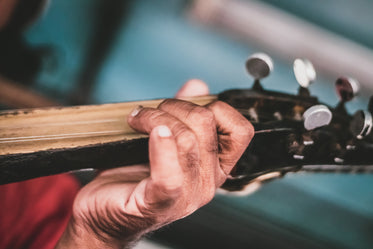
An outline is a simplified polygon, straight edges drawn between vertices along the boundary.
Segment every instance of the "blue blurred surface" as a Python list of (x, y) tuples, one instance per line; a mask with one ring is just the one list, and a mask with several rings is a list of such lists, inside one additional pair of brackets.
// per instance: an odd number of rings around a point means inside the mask
[(348, 0), (315, 0), (311, 1), (299, 0), (261, 0), (264, 2), (272, 4), (277, 7), (281, 8), (306, 20), (310, 21), (331, 31), (342, 35), (350, 39), (358, 42), (368, 47), (373, 48), (373, 26), (371, 25), (373, 20), (372, 12), (373, 6), (373, 1), (369, 0), (356, 0), (352, 1)]
[[(132, 7), (129, 18), (121, 27), (112, 48), (99, 73), (93, 93), (94, 100), (98, 103), (113, 102), (167, 97), (171, 97), (184, 82), (191, 78), (199, 78), (207, 81), (213, 94), (229, 88), (248, 88), (252, 81), (244, 71), (244, 62), (248, 55), (256, 51), (248, 45), (232, 39), (216, 31), (211, 30), (188, 19), (185, 12), (185, 1), (179, 0), (138, 0)], [(370, 236), (373, 226), (373, 175), (314, 174), (294, 174), (268, 184), (250, 197), (225, 197), (219, 196), (213, 205), (232, 205), (240, 212), (253, 212), (287, 227), (292, 227), (312, 237), (318, 237), (330, 241), (343, 248), (371, 248), (373, 241)], [(90, 24), (100, 0), (53, 0), (47, 12), (27, 33), (27, 40), (34, 45), (47, 44), (53, 46), (56, 51), (55, 55), (58, 65), (54, 70), (43, 70), (37, 81), (37, 87), (42, 90), (47, 87), (66, 95), (72, 90), (82, 66), (94, 28)], [(264, 86), (271, 89), (294, 93), (298, 89), (290, 65), (275, 58), (275, 70), (269, 78), (264, 80)], [(338, 102), (332, 86), (334, 84), (320, 77), (310, 90), (323, 101), (332, 105)], [(306, 1), (297, 1), (298, 5), (277, 1), (266, 1), (286, 9), (287, 5), (292, 12), (299, 10), (300, 15), (307, 13), (302, 6), (313, 6), (317, 10), (324, 2), (317, 5)], [(371, 23), (365, 23), (363, 31), (368, 33), (360, 32), (356, 40), (366, 44), (370, 43), (373, 35)], [(366, 105), (367, 99), (358, 99), (349, 104), (349, 110), (353, 111)], [(334, 22), (336, 33), (344, 27), (344, 23)], [(320, 20), (327, 20), (328, 11), (324, 13), (319, 10)], [(322, 7), (337, 8), (336, 1), (327, 1), (329, 6)], [(355, 215), (351, 218), (343, 217), (344, 212)], [(294, 195), (289, 195), (288, 189), (295, 189)], [(350, 31), (347, 36), (355, 35)]]

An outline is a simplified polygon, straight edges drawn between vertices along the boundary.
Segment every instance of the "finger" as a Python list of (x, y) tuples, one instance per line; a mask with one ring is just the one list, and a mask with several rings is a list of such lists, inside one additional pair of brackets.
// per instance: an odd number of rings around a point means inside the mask
[(163, 111), (153, 108), (144, 108), (140, 106), (131, 112), (127, 119), (128, 124), (134, 129), (139, 132), (143, 133), (148, 134), (156, 127), (160, 125), (166, 125), (172, 131), (175, 136), (177, 136), (177, 130), (187, 129), (187, 127), (179, 120), (175, 117)]
[(143, 164), (144, 165), (134, 165), (116, 168), (103, 170), (98, 173), (96, 177), (113, 177), (117, 176), (121, 178), (122, 181), (131, 182), (138, 182), (150, 176), (149, 168), (147, 165)]
[(177, 153), (178, 153), (175, 139), (170, 129), (166, 126), (162, 125), (154, 128), (150, 135), (149, 144), (149, 160), (151, 167), (151, 177), (154, 182), (163, 182), (161, 183), (170, 187), (168, 188), (176, 188), (180, 186), (180, 182), (182, 182), (182, 172), (179, 163)]
[(155, 127), (150, 133), (149, 142), (150, 177), (142, 180), (135, 188), (125, 204), (125, 210), (130, 213), (140, 216), (156, 218), (154, 221), (162, 222), (164, 213), (163, 211), (175, 203), (181, 195), (184, 182), (184, 174), (178, 159), (178, 151), (175, 139), (175, 137), (167, 126), (161, 125)]
[(200, 80), (196, 79), (192, 79), (192, 80), (187, 81), (180, 89), (176, 94), (175, 97), (177, 98), (181, 98), (199, 96), (209, 95), (209, 90), (207, 84), (204, 82)]
[[(198, 143), (195, 134), (185, 124), (175, 117), (170, 114), (158, 109), (150, 108), (143, 108), (139, 109), (135, 109), (132, 113), (128, 118), (128, 124), (134, 129), (140, 132), (149, 134), (154, 128), (161, 125), (165, 125), (170, 129), (172, 133), (175, 138), (178, 149), (179, 161), (181, 166), (185, 168), (193, 168), (197, 164), (199, 160)], [(198, 172), (195, 170), (193, 171), (189, 170), (191, 174), (195, 174)]]
[(217, 179), (221, 177), (221, 170), (219, 166), (218, 149), (218, 141), (214, 114), (207, 108), (185, 101), (173, 99), (169, 99), (164, 101), (159, 105), (159, 109), (168, 113), (182, 121), (185, 124), (194, 132), (198, 141), (200, 157), (201, 177), (204, 181), (205, 186), (215, 186), (215, 182), (221, 182)]
[(147, 186), (145, 194), (145, 203), (149, 206), (157, 206), (170, 205), (181, 193), (184, 175), (178, 160), (178, 153), (175, 139), (170, 129), (166, 126), (158, 126), (153, 129), (150, 135), (149, 142), (149, 155), (151, 175), (150, 180)]
[(226, 174), (229, 174), (247, 147), (251, 140), (254, 135), (254, 129), (250, 122), (243, 116), (239, 112), (229, 105), (221, 101), (217, 101), (205, 106), (213, 112), (216, 121), (217, 127), (219, 146), (219, 155), (220, 165)]

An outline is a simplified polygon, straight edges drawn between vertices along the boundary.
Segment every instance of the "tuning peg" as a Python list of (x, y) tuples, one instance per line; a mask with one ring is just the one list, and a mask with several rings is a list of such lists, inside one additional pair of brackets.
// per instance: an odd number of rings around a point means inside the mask
[(253, 88), (255, 90), (263, 90), (263, 89), (260, 83), (260, 79), (267, 77), (271, 72), (273, 69), (273, 62), (272, 60), (267, 54), (263, 53), (255, 53), (248, 58), (245, 65), (246, 65), (246, 69), (247, 71), (255, 80)]
[(336, 108), (335, 109), (336, 112), (347, 115), (347, 111), (345, 107), (345, 103), (351, 100), (358, 94), (360, 87), (360, 86), (357, 80), (353, 78), (349, 77), (342, 77), (338, 78), (335, 84), (336, 91), (339, 97), (340, 101)]
[(356, 79), (348, 77), (342, 77), (338, 78), (335, 84), (337, 93), (339, 97), (341, 102), (347, 102), (353, 99), (358, 93), (360, 89), (360, 85), (358, 81)]
[(372, 114), (368, 111), (358, 110), (353, 116), (352, 120), (350, 124), (350, 130), (354, 136), (358, 139), (362, 139), (371, 133), (371, 132), (373, 125), (373, 121)]
[(307, 88), (311, 85), (310, 84), (314, 82), (316, 78), (316, 72), (312, 63), (307, 59), (299, 59), (299, 58), (294, 61), (293, 66), (293, 70), (297, 81), (301, 87)]
[(310, 94), (308, 88), (315, 80), (316, 78), (316, 72), (312, 63), (307, 59), (299, 59), (299, 58), (294, 61), (293, 65), (293, 69), (295, 77), (297, 81), (300, 86), (298, 93), (299, 95), (304, 96), (310, 96)]
[(303, 116), (304, 122), (304, 126), (306, 130), (311, 130), (327, 125), (331, 122), (332, 118), (332, 113), (326, 106), (322, 105), (316, 105), (309, 108), (304, 112)]

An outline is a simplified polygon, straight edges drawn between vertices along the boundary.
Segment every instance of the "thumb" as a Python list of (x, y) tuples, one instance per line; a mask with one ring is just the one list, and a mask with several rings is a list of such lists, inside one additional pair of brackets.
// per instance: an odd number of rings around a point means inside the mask
[(197, 79), (193, 79), (188, 81), (180, 88), (180, 90), (176, 93), (175, 97), (178, 98), (192, 97), (197, 96), (201, 96), (208, 95), (209, 93), (209, 89), (206, 83), (203, 81)]
[(149, 139), (149, 158), (151, 175), (145, 191), (145, 205), (151, 207), (157, 208), (166, 204), (171, 204), (177, 197), (180, 193), (182, 187), (184, 175), (178, 160), (178, 153), (175, 138), (170, 129), (166, 126), (162, 125), (154, 128), (151, 133)]

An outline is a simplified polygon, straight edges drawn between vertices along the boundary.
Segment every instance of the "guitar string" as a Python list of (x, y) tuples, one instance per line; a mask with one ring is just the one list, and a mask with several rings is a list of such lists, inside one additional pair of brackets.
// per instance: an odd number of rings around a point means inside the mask
[[(40, 124), (28, 124), (26, 128), (24, 125), (12, 126), (12, 128), (10, 129), (27, 128), (39, 127), (56, 126), (62, 126), (75, 125), (88, 124), (109, 123), (123, 122), (124, 119), (104, 119), (106, 120), (102, 120), (78, 121), (64, 122)], [(2, 127), (0, 124), (0, 128), (6, 128), (4, 129), (8, 128), (8, 126), (4, 126)]]
[[(102, 131), (84, 132), (61, 134), (52, 134), (46, 135), (32, 136), (12, 137), (0, 138), (0, 144), (10, 143), (38, 141), (49, 140), (61, 139), (78, 138), (90, 137), (94, 136), (119, 135), (125, 135), (124, 130), (111, 130), (107, 131)], [(61, 126), (84, 125), (88, 125), (104, 123), (121, 123), (124, 121), (121, 119), (107, 119), (103, 120), (78, 121), (69, 122), (65, 122), (51, 123), (43, 124), (27, 125), (27, 128), (43, 127), (44, 128), (50, 126)], [(25, 128), (24, 126), (12, 126), (12, 129)]]
[(341, 165), (335, 164), (337, 165), (305, 165), (299, 170), (302, 172), (329, 172), (338, 173), (338, 172), (342, 173), (346, 172), (351, 173), (358, 173), (362, 172), (365, 173), (372, 172), (373, 174), (373, 165)]
[(57, 135), (37, 136), (20, 137), (12, 138), (4, 138), (0, 139), (0, 144), (5, 143), (10, 143), (36, 141), (49, 140), (60, 139), (79, 138), (86, 137), (90, 137), (93, 135), (97, 136), (114, 135), (121, 135), (121, 134), (125, 135), (125, 133), (121, 130), (112, 130), (114, 131), (93, 132), (77, 133), (63, 134)]
[[(37, 141), (52, 140), (63, 139), (76, 138), (80, 138), (96, 136), (117, 135), (126, 135), (123, 130), (111, 130), (113, 131), (108, 131), (88, 132), (74, 133), (64, 134), (52, 135), (54, 134), (49, 135), (37, 136), (15, 137), (11, 138), (0, 138), (0, 144), (10, 143), (27, 142)], [(286, 128), (278, 128), (276, 129), (270, 129), (255, 131), (255, 134), (266, 133), (276, 131), (276, 132), (281, 131), (287, 131), (292, 129)]]

